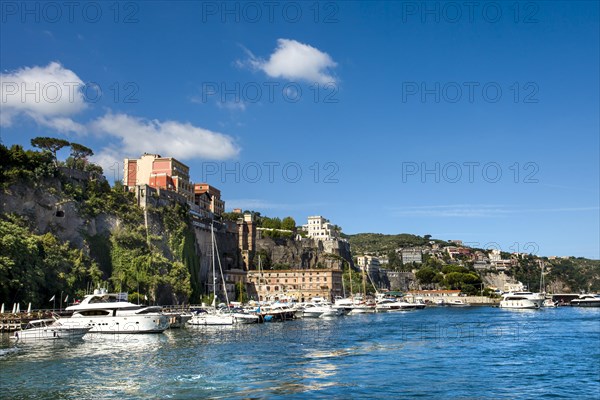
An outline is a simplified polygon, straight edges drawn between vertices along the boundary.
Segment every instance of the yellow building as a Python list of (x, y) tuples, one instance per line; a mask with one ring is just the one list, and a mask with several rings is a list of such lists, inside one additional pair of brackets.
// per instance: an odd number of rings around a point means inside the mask
[(307, 301), (313, 297), (321, 297), (331, 300), (336, 296), (342, 296), (343, 287), (342, 282), (342, 271), (338, 269), (304, 269), (300, 270), (269, 270), (260, 272), (255, 270), (248, 271), (247, 276), (249, 296), (257, 300), (276, 300), (284, 298), (293, 298), (298, 301)]

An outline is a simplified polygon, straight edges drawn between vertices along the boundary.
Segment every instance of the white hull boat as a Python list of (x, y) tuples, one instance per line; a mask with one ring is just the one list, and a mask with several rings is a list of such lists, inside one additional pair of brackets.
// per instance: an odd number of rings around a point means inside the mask
[(206, 326), (229, 325), (234, 325), (235, 321), (232, 314), (227, 314), (213, 313), (215, 314), (207, 313), (201, 313), (203, 314), (194, 315), (187, 323), (188, 325), (193, 326)]
[(447, 306), (455, 308), (468, 307), (469, 307), (472, 305), (467, 302), (463, 300), (459, 299), (455, 299), (446, 303)]
[(60, 319), (65, 326), (80, 327), (89, 324), (92, 328), (89, 333), (99, 333), (106, 334), (125, 333), (129, 334), (138, 333), (161, 333), (169, 327), (169, 320), (161, 311), (161, 307), (137, 305), (126, 301), (127, 293), (110, 294), (103, 290), (97, 290), (91, 295), (87, 295), (81, 303), (67, 307), (66, 311), (73, 311), (72, 317)]
[(304, 305), (303, 312), (303, 318), (314, 318), (331, 317), (335, 317), (343, 315), (343, 309), (339, 308), (335, 308), (330, 305), (326, 305), (314, 304), (309, 303)]
[(570, 302), (571, 306), (582, 307), (600, 307), (600, 295), (596, 295), (586, 294), (587, 295), (582, 295), (577, 299), (575, 299)]
[(10, 338), (19, 341), (34, 341), (47, 340), (70, 339), (77, 339), (81, 338), (93, 328), (87, 325), (79, 327), (67, 326), (63, 325), (60, 320), (50, 319), (42, 319), (29, 322), (25, 329), (17, 332)]
[(500, 308), (513, 309), (537, 309), (541, 308), (545, 300), (545, 295), (540, 293), (524, 292), (511, 292), (504, 295), (499, 305)]
[(352, 314), (350, 315), (359, 314), (373, 313), (377, 312), (375, 306), (365, 305), (354, 305), (348, 314)]

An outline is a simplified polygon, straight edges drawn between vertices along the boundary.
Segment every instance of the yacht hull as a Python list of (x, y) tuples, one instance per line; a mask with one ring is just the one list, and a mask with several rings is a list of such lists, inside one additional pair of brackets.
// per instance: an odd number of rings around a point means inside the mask
[(571, 302), (571, 306), (578, 307), (600, 307), (600, 301), (580, 301), (574, 300), (572, 301)]
[(88, 316), (74, 316), (60, 320), (65, 326), (74, 327), (81, 327), (88, 324), (93, 328), (88, 333), (109, 334), (124, 333), (128, 334), (147, 333), (161, 333), (169, 327), (169, 319), (164, 315), (155, 315), (146, 314), (142, 315), (118, 316), (103, 317), (103, 316), (94, 317)]
[(46, 328), (39, 328), (29, 329), (21, 331), (18, 331), (10, 338), (19, 341), (33, 341), (48, 340), (71, 339), (81, 339), (90, 329), (89, 327), (75, 328), (62, 327), (60, 328), (52, 328), (48, 327)]
[(236, 322), (232, 315), (213, 315), (207, 314), (209, 315), (200, 315), (192, 317), (187, 323), (188, 325), (195, 326), (215, 326), (232, 325)]
[(542, 308), (543, 300), (502, 300), (499, 305), (500, 308), (513, 309), (537, 309)]

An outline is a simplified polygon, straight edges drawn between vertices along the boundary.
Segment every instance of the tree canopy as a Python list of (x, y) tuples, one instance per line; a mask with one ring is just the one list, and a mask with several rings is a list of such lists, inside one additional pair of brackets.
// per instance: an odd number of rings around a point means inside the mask
[(31, 146), (39, 148), (43, 150), (46, 150), (52, 153), (55, 161), (57, 158), (57, 152), (64, 147), (69, 146), (71, 143), (63, 139), (48, 137), (38, 137), (31, 139)]

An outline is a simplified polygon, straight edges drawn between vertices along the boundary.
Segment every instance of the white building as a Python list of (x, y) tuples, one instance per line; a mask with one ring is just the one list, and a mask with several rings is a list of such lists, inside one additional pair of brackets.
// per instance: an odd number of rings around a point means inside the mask
[(303, 229), (307, 232), (308, 237), (317, 239), (322, 240), (329, 240), (337, 238), (338, 233), (333, 227), (335, 226), (326, 219), (321, 216), (309, 216), (307, 224), (303, 225)]
[(357, 256), (357, 264), (360, 269), (368, 273), (375, 272), (379, 272), (381, 265), (379, 260), (377, 257), (366, 255), (361, 256)]
[(422, 253), (421, 249), (417, 248), (409, 248), (407, 249), (403, 249), (401, 250), (402, 262), (405, 264), (413, 263), (421, 264), (422, 262)]
[(489, 254), (489, 258), (491, 262), (501, 261), (501, 254), (500, 250), (496, 249), (492, 249)]

